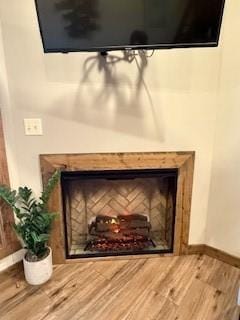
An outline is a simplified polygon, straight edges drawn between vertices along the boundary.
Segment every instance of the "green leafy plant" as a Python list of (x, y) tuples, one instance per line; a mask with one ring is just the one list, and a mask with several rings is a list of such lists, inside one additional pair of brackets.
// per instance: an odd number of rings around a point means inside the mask
[(34, 197), (32, 189), (26, 187), (19, 187), (18, 191), (12, 190), (7, 186), (0, 186), (0, 196), (13, 210), (18, 220), (18, 222), (14, 224), (14, 228), (17, 234), (22, 240), (27, 251), (26, 258), (30, 261), (36, 261), (40, 260), (46, 256), (48, 252), (47, 242), (48, 243), (51, 226), (56, 214), (48, 211), (47, 205), (51, 194), (60, 177), (60, 171), (56, 171), (49, 180), (39, 199)]

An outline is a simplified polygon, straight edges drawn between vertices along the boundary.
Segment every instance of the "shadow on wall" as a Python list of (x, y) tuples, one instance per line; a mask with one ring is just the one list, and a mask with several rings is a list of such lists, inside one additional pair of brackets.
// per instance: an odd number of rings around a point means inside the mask
[[(110, 54), (106, 57), (98, 55), (87, 57), (83, 64), (82, 75), (75, 98), (71, 114), (67, 115), (71, 120), (76, 121), (92, 126), (114, 131), (118, 131), (123, 133), (133, 135), (142, 138), (156, 140), (160, 142), (164, 140), (164, 130), (159, 108), (156, 113), (155, 100), (144, 80), (144, 75), (148, 62), (146, 55), (140, 51), (138, 56), (134, 53), (124, 52), (122, 56)], [(126, 75), (122, 75), (116, 70), (116, 66), (122, 63), (136, 63), (137, 73), (138, 77), (133, 85), (131, 80)], [(97, 73), (102, 73), (102, 81), (98, 83), (89, 84), (89, 77)], [(61, 110), (58, 106), (58, 110), (50, 110), (56, 114), (61, 115)], [(55, 105), (63, 105), (62, 101), (59, 100)], [(65, 112), (62, 116), (66, 117)], [(159, 101), (157, 103), (159, 107)]]

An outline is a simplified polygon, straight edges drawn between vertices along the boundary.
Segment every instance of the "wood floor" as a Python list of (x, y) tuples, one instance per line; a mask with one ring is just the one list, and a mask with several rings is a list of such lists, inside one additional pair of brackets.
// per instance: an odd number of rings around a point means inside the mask
[(240, 270), (209, 257), (193, 255), (192, 256), (172, 257), (145, 259), (92, 262), (68, 264), (55, 266), (53, 279), (41, 287), (33, 287), (26, 284), (22, 272), (15, 268), (0, 274), (0, 320), (80, 320), (180, 320), (238, 320), (239, 310), (236, 304), (237, 291), (239, 284)]

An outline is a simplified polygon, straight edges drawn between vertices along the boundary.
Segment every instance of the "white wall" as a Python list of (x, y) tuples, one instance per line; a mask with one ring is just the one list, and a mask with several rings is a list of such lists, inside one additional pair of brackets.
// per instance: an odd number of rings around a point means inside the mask
[[(190, 243), (204, 243), (209, 191), (217, 105), (217, 93), (219, 82), (221, 48), (184, 49), (157, 51), (140, 73), (138, 66), (142, 63), (140, 59), (129, 64), (125, 61), (121, 61), (111, 66), (102, 64), (94, 54), (80, 53), (66, 55), (56, 54), (44, 55), (41, 43), (33, 0), (1, 0), (0, 7), (6, 63), (9, 84), (11, 115), (6, 109), (5, 118), (12, 124), (6, 127), (7, 134), (14, 137), (14, 143), (6, 147), (14, 151), (14, 156), (9, 162), (10, 172), (17, 170), (18, 178), (12, 185), (23, 184), (31, 185), (38, 193), (40, 189), (40, 173), (38, 157), (40, 153), (122, 152), (127, 151), (157, 151), (196, 150), (196, 160), (190, 233)], [(30, 117), (43, 118), (43, 137), (28, 137), (24, 136), (23, 119)], [(121, 53), (115, 54), (120, 57)]]
[(221, 77), (220, 81), (216, 135), (214, 147), (214, 155), (213, 159), (211, 189), (209, 203), (206, 240), (209, 245), (216, 247), (237, 256), (240, 256), (240, 161), (240, 39), (239, 35), (240, 25), (240, 2), (232, 0), (227, 2), (227, 9), (225, 17), (225, 25), (223, 37), (223, 44), (221, 68)]

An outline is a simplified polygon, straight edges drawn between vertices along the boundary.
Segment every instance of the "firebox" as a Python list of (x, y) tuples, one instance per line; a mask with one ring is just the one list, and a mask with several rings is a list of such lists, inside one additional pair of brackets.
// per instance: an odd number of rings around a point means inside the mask
[(141, 169), (131, 170), (126, 169), (122, 170), (82, 171), (63, 171), (61, 177), (65, 239), (66, 258), (75, 258), (103, 256), (160, 253), (173, 253), (177, 185), (178, 169)]

